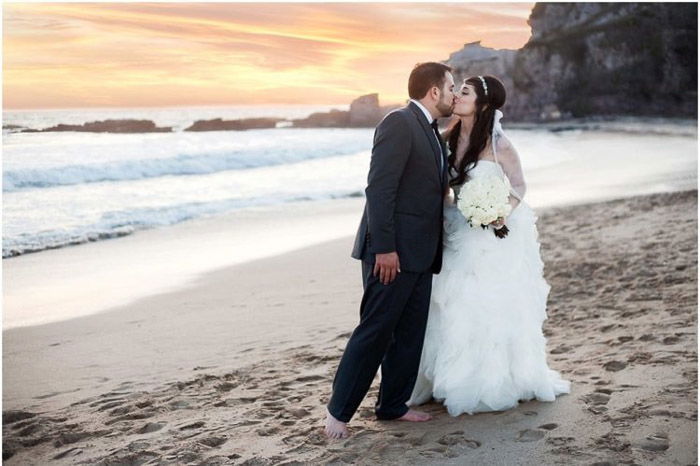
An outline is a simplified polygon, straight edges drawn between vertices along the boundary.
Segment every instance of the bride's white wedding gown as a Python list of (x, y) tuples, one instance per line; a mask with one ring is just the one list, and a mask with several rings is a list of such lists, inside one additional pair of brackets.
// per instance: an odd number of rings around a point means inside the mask
[[(546, 302), (550, 288), (544, 278), (535, 214), (527, 204), (520, 202), (505, 221), (510, 231), (504, 239), (496, 238), (492, 229), (472, 228), (455, 205), (446, 202), (443, 268), (439, 275), (434, 276), (429, 315), (418, 377), (408, 405), (422, 404), (433, 398), (444, 403), (450, 415), (505, 410), (516, 406), (519, 400), (553, 401), (556, 395), (569, 392), (571, 384), (547, 366), (546, 341), (541, 327), (546, 317)], [(504, 176), (503, 168), (497, 161), (481, 160), (469, 173), (470, 179), (485, 176)]]

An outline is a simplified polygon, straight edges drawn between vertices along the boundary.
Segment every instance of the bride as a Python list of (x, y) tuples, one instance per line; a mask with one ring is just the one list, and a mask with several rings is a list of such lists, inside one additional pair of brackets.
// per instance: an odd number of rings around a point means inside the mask
[[(505, 410), (517, 406), (519, 400), (553, 401), (557, 395), (570, 392), (570, 382), (563, 380), (557, 372), (548, 368), (542, 325), (546, 317), (546, 302), (550, 287), (544, 279), (534, 211), (522, 201), (526, 189), (518, 154), (502, 131), (499, 121), (502, 115), (499, 109), (505, 104), (505, 87), (494, 76), (476, 76), (465, 80), (455, 99), (454, 114), (458, 116), (444, 134), (451, 154), (448, 159), (451, 185), (456, 196), (445, 201), (445, 220), (443, 272), (434, 277), (429, 314), (418, 377), (408, 404), (419, 405), (433, 398), (444, 403), (450, 415)], [(475, 178), (493, 176), (506, 177), (510, 185), (511, 214), (486, 229), (471, 227), (455, 205), (462, 186)], [(493, 231), (505, 227), (496, 236)]]

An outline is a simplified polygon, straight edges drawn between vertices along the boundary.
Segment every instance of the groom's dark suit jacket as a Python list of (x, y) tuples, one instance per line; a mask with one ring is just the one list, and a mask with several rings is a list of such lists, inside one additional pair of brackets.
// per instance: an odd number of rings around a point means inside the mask
[(366, 193), (366, 205), (355, 240), (352, 257), (371, 263), (375, 263), (375, 254), (397, 251), (402, 271), (439, 273), (442, 263), (443, 194), (446, 184), (446, 161), (433, 131), (421, 109), (412, 102), (408, 106), (391, 112), (380, 122), (375, 131)]

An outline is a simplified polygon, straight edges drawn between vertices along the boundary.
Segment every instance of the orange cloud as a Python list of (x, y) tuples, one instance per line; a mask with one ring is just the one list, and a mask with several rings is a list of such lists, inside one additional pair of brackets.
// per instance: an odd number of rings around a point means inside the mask
[(407, 74), (417, 61), (444, 60), (466, 42), (481, 40), (484, 45), (499, 48), (518, 48), (526, 42), (531, 32), (526, 22), (533, 3), (356, 4), (240, 3), (5, 3), (3, 14), (3, 54), (4, 76), (3, 97), (6, 108), (39, 108), (97, 106), (140, 106), (281, 103), (342, 104), (363, 93), (379, 92), (383, 103), (404, 101)]

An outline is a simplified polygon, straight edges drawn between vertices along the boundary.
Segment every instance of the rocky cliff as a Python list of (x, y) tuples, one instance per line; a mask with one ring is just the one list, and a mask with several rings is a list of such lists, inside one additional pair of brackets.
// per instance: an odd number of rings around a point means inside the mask
[(483, 47), (479, 41), (465, 44), (463, 49), (456, 52), (452, 53), (446, 63), (453, 68), (453, 74), (457, 85), (461, 85), (462, 81), (471, 76), (488, 74), (496, 76), (501, 79), (508, 90), (513, 89), (513, 73), (517, 51), (504, 49), (499, 50)]
[(537, 3), (528, 20), (532, 30), (531, 40), (518, 51), (487, 49), (477, 43), (467, 44), (463, 50), (453, 54), (447, 62), (453, 67), (458, 78), (476, 74), (493, 74), (502, 78), (508, 91), (508, 102), (504, 111), (512, 121), (521, 120), (537, 121), (573, 117), (630, 115), (651, 116), (697, 117), (697, 3)]

